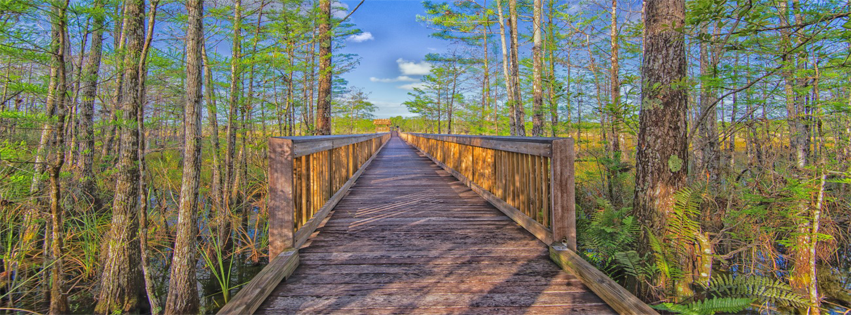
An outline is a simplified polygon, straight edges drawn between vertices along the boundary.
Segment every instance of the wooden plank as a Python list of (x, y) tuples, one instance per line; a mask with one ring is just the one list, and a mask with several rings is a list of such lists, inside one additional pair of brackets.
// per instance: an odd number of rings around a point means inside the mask
[[(342, 199), (299, 250), (299, 268), (269, 296), (260, 308), (260, 313), (330, 313), (341, 314), (358, 313), (387, 314), (399, 313), (536, 314), (612, 314), (613, 310), (576, 278), (549, 261), (548, 247), (485, 200), (473, 188), (486, 191), (480, 183), (471, 181), (479, 178), (479, 154), (472, 162), (468, 159), (471, 152), (481, 151), (465, 145), (412, 137), (431, 156), (439, 155), (457, 167), (456, 175), (431, 161), (431, 157), (419, 153), (395, 138), (375, 156), (370, 156), (384, 140), (377, 139), (356, 148), (361, 157), (356, 162), (372, 161), (363, 169), (357, 182)], [(456, 180), (455, 175), (468, 181)]]
[[(358, 171), (344, 184), (342, 188), (333, 195), (301, 228), (297, 231), (293, 237), (293, 248), (300, 248), (314, 232), (320, 224), (330, 212), (339, 202), (348, 191), (351, 186), (355, 183), (360, 176), (373, 160), (377, 154), (377, 153), (364, 163)], [(383, 146), (378, 151), (380, 151)]]
[(550, 246), (550, 258), (565, 270), (575, 275), (587, 286), (616, 311), (620, 314), (658, 314), (658, 313), (607, 276), (580, 257), (573, 251), (565, 246), (560, 245)]
[(237, 315), (246, 314), (253, 314), (280, 282), (284, 279), (290, 277), (298, 266), (299, 262), (299, 255), (297, 250), (293, 249), (289, 249), (278, 254), (275, 259), (266, 266), (221, 309), (217, 314), (233, 314)]
[(553, 141), (553, 154), (551, 162), (552, 216), (552, 231), (554, 241), (565, 244), (569, 249), (576, 250), (575, 202), (574, 165), (573, 138), (566, 138)]
[(293, 164), (292, 141), (287, 139), (273, 138), (269, 142), (269, 209), (269, 252), (271, 257), (275, 257), (286, 249), (293, 246), (294, 207)]
[(471, 182), (462, 175), (447, 166), (441, 162), (426, 154), (436, 164), (465, 184), (487, 201), (493, 205), (503, 213), (547, 245), (553, 242), (553, 234), (545, 227), (526, 215), (516, 208), (510, 205), (505, 201), (497, 197), (477, 184)]

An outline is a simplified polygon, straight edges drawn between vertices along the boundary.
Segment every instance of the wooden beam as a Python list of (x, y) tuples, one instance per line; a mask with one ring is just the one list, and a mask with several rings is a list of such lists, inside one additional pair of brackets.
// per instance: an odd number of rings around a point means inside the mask
[(574, 161), (573, 138), (567, 138), (552, 141), (553, 155), (551, 159), (551, 176), (552, 228), (553, 238), (556, 243), (563, 243), (572, 250), (576, 250), (575, 200)]
[(297, 250), (291, 248), (280, 253), (265, 267), (222, 308), (217, 314), (221, 315), (230, 314), (238, 315), (253, 314), (280, 282), (290, 276), (299, 265), (299, 256)]
[(553, 245), (549, 250), (551, 259), (566, 271), (576, 276), (588, 287), (617, 312), (622, 315), (631, 314), (654, 314), (658, 315), (658, 313), (613, 280), (594, 267), (569, 248), (561, 245)]
[(293, 144), (292, 140), (280, 138), (270, 138), (269, 143), (269, 205), (268, 209), (269, 219), (269, 257), (275, 257), (286, 249), (293, 247), (294, 214), (293, 159)]

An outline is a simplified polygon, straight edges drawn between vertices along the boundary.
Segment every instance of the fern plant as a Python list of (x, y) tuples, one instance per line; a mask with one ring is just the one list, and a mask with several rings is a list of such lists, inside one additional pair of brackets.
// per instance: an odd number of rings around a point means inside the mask
[(740, 312), (748, 308), (753, 301), (753, 299), (747, 298), (739, 298), (725, 297), (723, 298), (713, 298), (704, 300), (696, 301), (686, 304), (663, 303), (663, 304), (652, 306), (656, 309), (671, 312), (678, 314), (693, 315), (712, 315), (718, 313), (735, 313)]
[(736, 297), (753, 298), (761, 304), (771, 304), (779, 306), (797, 308), (806, 308), (809, 304), (805, 298), (793, 292), (792, 287), (780, 280), (762, 276), (735, 277), (731, 275), (714, 276), (710, 283), (706, 289), (708, 293), (716, 297)]

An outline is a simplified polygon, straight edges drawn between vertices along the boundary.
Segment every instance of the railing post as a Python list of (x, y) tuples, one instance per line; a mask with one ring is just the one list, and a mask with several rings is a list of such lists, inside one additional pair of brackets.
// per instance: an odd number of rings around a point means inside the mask
[(557, 243), (564, 241), (567, 247), (575, 251), (576, 247), (575, 200), (574, 163), (574, 140), (570, 138), (554, 140), (552, 144), (551, 171), (552, 224), (553, 241)]
[(269, 205), (268, 209), (269, 221), (269, 253), (270, 261), (280, 253), (293, 246), (294, 218), (293, 155), (293, 140), (277, 138), (269, 138)]

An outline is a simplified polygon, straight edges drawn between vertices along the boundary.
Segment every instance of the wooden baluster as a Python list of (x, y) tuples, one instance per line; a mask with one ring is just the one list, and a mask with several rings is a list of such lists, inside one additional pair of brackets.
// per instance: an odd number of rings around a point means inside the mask
[(573, 138), (567, 138), (552, 141), (551, 175), (552, 203), (552, 226), (553, 238), (556, 243), (564, 241), (567, 247), (575, 251), (576, 245), (575, 206), (574, 159)]
[(294, 219), (293, 161), (293, 144), (291, 139), (271, 138), (269, 142), (269, 175), (269, 240), (269, 249), (270, 257), (275, 257), (286, 249), (293, 247)]
[(543, 190), (544, 198), (543, 209), (544, 219), (542, 224), (546, 227), (551, 228), (550, 221), (550, 206), (552, 202), (550, 194), (550, 160), (548, 157), (544, 157), (543, 162), (543, 166), (542, 170), (543, 174)]

